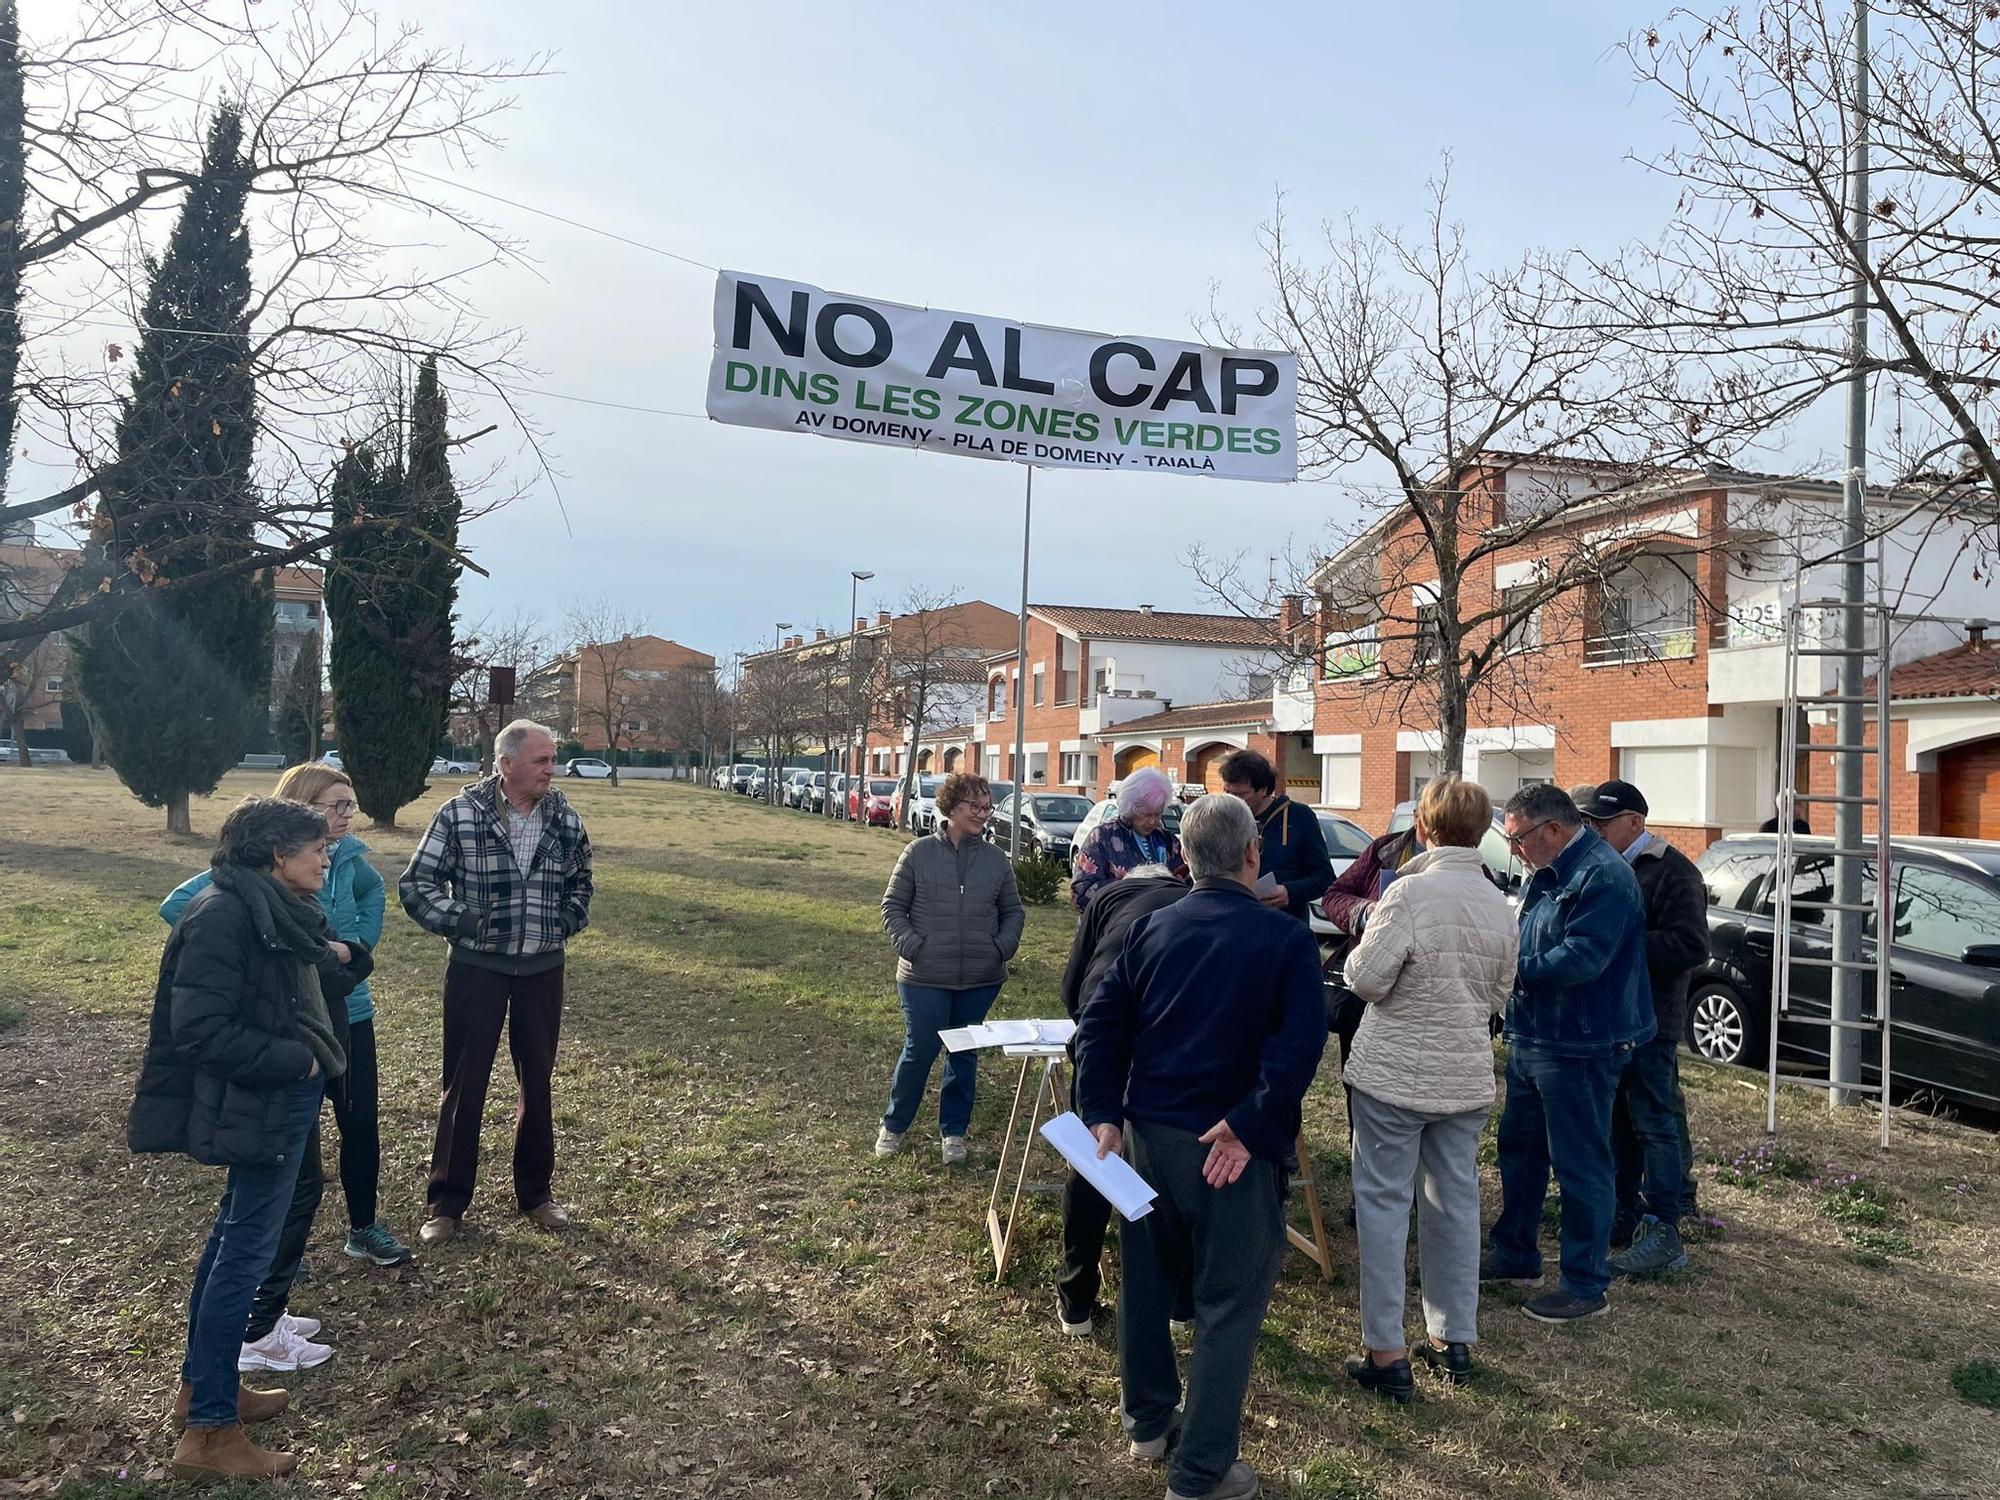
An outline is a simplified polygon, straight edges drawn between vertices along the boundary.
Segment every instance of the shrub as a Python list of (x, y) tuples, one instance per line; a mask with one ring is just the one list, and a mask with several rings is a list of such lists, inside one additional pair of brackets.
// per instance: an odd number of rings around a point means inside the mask
[(1015, 865), (1017, 883), (1022, 900), (1031, 905), (1052, 905), (1059, 895), (1066, 872), (1061, 864), (1034, 855), (1022, 857)]
[(1950, 1380), (1954, 1391), (1967, 1402), (2000, 1410), (2000, 1361), (1990, 1358), (1978, 1358), (1962, 1363), (1952, 1370)]

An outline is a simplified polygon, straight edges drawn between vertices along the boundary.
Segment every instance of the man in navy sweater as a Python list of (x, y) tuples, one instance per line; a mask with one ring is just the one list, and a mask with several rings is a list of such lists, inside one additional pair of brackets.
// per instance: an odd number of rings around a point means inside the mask
[[(1180, 1405), (1179, 1438), (1169, 1473), (1168, 1500), (1237, 1500), (1259, 1492), (1255, 1472), (1237, 1459), (1242, 1407), (1257, 1339), (1284, 1253), (1285, 1160), (1298, 1134), (1301, 1102), (1318, 1065), (1326, 1034), (1318, 952), (1307, 925), (1258, 900), (1259, 846), (1255, 818), (1237, 797), (1213, 796), (1199, 799), (1183, 818), (1182, 847), (1196, 886), (1185, 898), (1134, 923), (1117, 960), (1084, 1005), (1077, 1034), (1079, 1111), (1105, 1154), (1121, 1150), (1158, 1195), (1148, 1216), (1123, 1224), (1119, 1335), (1124, 1425), (1138, 1459), (1164, 1459)], [(1192, 1280), (1196, 1354), (1183, 1404), (1169, 1324), (1176, 1288)]]
[(1273, 877), (1279, 889), (1260, 899), (1309, 925), (1311, 903), (1320, 898), (1333, 883), (1334, 875), (1319, 818), (1310, 808), (1294, 803), (1280, 787), (1272, 763), (1258, 751), (1246, 749), (1231, 753), (1219, 767), (1224, 791), (1245, 802), (1256, 819), (1260, 840), (1260, 872)]

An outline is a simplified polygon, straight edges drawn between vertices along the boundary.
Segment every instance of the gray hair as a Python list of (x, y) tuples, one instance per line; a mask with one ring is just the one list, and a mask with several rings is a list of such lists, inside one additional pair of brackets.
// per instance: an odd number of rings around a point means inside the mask
[(1230, 796), (1209, 796), (1198, 799), (1184, 815), (1180, 834), (1184, 856), (1195, 880), (1234, 874), (1242, 867), (1246, 849), (1257, 837), (1256, 821), (1245, 802)]
[(1517, 816), (1525, 822), (1535, 823), (1551, 821), (1566, 829), (1573, 830), (1581, 826), (1582, 816), (1569, 793), (1549, 783), (1536, 783), (1521, 788), (1509, 798), (1503, 813)]
[(557, 737), (551, 728), (523, 717), (510, 722), (500, 730), (495, 740), (495, 757), (516, 758), (530, 736), (538, 734), (549, 738), (552, 744), (558, 743)]
[(1120, 817), (1126, 820), (1162, 811), (1172, 795), (1172, 783), (1165, 773), (1156, 767), (1144, 767), (1130, 774), (1120, 784), (1116, 796)]

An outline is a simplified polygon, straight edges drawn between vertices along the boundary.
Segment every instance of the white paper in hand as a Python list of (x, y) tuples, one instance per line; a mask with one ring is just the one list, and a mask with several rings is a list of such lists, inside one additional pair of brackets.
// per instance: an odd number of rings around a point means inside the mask
[(1098, 1159), (1096, 1138), (1073, 1111), (1049, 1119), (1039, 1132), (1128, 1222), (1149, 1214), (1157, 1194), (1121, 1156), (1111, 1155)]
[(1274, 876), (1266, 872), (1261, 874), (1254, 888), (1254, 894), (1261, 899), (1277, 894), (1280, 888), (1279, 883)]

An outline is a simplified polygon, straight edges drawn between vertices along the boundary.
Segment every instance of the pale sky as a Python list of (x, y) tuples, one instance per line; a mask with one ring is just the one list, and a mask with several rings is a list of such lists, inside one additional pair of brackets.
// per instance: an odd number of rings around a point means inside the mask
[[(1267, 292), (1255, 234), (1282, 187), (1295, 230), (1353, 213), (1364, 222), (1415, 223), (1443, 152), (1453, 154), (1454, 206), (1484, 258), (1506, 262), (1534, 245), (1604, 249), (1658, 232), (1673, 190), (1627, 157), (1668, 143), (1661, 101), (1634, 88), (1615, 44), (1668, 9), (1666, 0), (1521, 0), (1398, 7), (1333, 4), (705, 4), (522, 0), (384, 0), (386, 13), (419, 19), (428, 38), (491, 60), (554, 50), (553, 76), (521, 85), (503, 138), (460, 182), (708, 263), (864, 295), (1090, 330), (1187, 338), (1210, 297), (1248, 326)], [(481, 523), (463, 538), (492, 579), (465, 578), (465, 613), (530, 606), (554, 620), (568, 597), (599, 592), (644, 615), (651, 630), (718, 655), (769, 645), (775, 621), (840, 628), (851, 568), (873, 569), (861, 607), (891, 607), (916, 584), (1013, 607), (1019, 594), (1021, 467), (527, 397), (562, 476)], [(492, 271), (471, 288), (483, 314), (521, 327), (539, 391), (700, 414), (709, 357), (712, 273), (480, 199), (461, 202), (523, 240), (539, 270)], [(1032, 594), (1038, 601), (1205, 608), (1182, 558), (1191, 542), (1261, 557), (1325, 531), (1335, 489), (1045, 469), (1038, 472)], [(482, 438), (461, 466), (531, 476), (518, 433)]]

